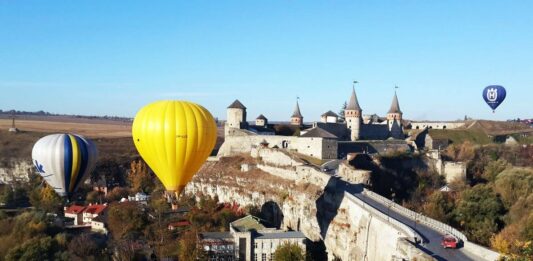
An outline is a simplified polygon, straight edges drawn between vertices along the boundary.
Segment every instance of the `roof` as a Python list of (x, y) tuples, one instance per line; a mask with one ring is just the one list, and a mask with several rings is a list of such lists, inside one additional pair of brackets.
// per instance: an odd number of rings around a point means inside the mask
[(258, 119), (259, 121), (259, 119), (263, 120), (267, 120), (267, 118), (262, 114), (261, 114), (255, 119)]
[(338, 115), (332, 111), (330, 110), (320, 116), (325, 117), (331, 116), (332, 117), (338, 117)]
[(84, 213), (96, 214), (98, 215), (104, 211), (107, 207), (107, 205), (99, 204), (94, 204), (96, 205), (91, 205), (89, 206), (85, 209)]
[(443, 192), (449, 192), (454, 190), (447, 185), (443, 185), (445, 186), (442, 186), (439, 190)]
[(199, 233), (201, 238), (204, 239), (232, 239), (233, 237), (231, 233), (229, 232), (201, 232), (203, 233)]
[(395, 92), (390, 109), (389, 109), (388, 113), (402, 113), (400, 109), (400, 108), (396, 92)]
[(177, 227), (183, 227), (191, 225), (191, 223), (189, 221), (185, 220), (183, 221), (173, 222), (168, 224), (168, 226)]
[(297, 100), (296, 105), (294, 111), (291, 117), (298, 117), (303, 118), (302, 114), (301, 114), (298, 101)]
[(306, 238), (304, 234), (302, 232), (298, 231), (289, 231), (285, 232), (281, 232), (265, 233), (259, 233), (257, 237), (254, 239), (279, 239), (298, 238)]
[(244, 109), (246, 109), (246, 108), (237, 98), (233, 103), (228, 106), (228, 108)]
[(85, 208), (84, 206), (72, 205), (68, 207), (65, 211), (65, 213), (72, 214), (78, 214), (82, 212)]
[(308, 131), (304, 134), (299, 137), (312, 137), (329, 138), (338, 138), (338, 137), (331, 133), (319, 127), (315, 127)]
[(247, 216), (232, 222), (229, 225), (239, 232), (243, 232), (253, 230), (262, 230), (267, 228), (260, 222), (262, 220), (257, 217), (251, 216), (253, 215), (249, 215)]
[(355, 91), (354, 87), (353, 89), (352, 87), (352, 94), (350, 98), (349, 102), (345, 110), (357, 110), (361, 111), (362, 110), (359, 105)]

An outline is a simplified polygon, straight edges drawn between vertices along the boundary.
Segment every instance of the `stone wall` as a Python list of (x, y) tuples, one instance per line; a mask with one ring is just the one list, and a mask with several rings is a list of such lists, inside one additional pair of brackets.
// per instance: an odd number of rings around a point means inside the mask
[(219, 149), (218, 156), (229, 156), (240, 153), (250, 153), (253, 147), (259, 146), (262, 141), (266, 141), (270, 144), (267, 146), (271, 148), (275, 146), (281, 149), (297, 152), (302, 154), (320, 159), (337, 159), (337, 140), (309, 137), (285, 136), (261, 135), (244, 135), (242, 136), (226, 136), (225, 141)]
[(446, 179), (446, 182), (449, 183), (457, 179), (462, 180), (466, 180), (466, 172), (467, 164), (464, 162), (444, 162), (443, 165), (442, 175), (444, 175)]
[(427, 152), (427, 159), (428, 165), (432, 166), (438, 174), (444, 176), (447, 183), (449, 183), (457, 179), (462, 180), (466, 180), (467, 162), (457, 162), (445, 161), (441, 158), (439, 150), (431, 150)]
[(411, 129), (422, 129), (426, 128), (431, 129), (453, 129), (461, 127), (465, 125), (465, 122), (448, 122), (442, 121), (444, 122), (411, 122)]
[(339, 157), (342, 158), (346, 157), (348, 153), (355, 153), (384, 154), (396, 152), (405, 152), (410, 151), (410, 148), (405, 140), (375, 140), (373, 141), (365, 141), (343, 142), (339, 142), (338, 145)]
[(337, 174), (339, 176), (344, 180), (350, 183), (357, 184), (371, 185), (370, 184), (371, 171), (367, 170), (360, 170), (356, 169), (345, 162), (342, 162), (339, 166)]

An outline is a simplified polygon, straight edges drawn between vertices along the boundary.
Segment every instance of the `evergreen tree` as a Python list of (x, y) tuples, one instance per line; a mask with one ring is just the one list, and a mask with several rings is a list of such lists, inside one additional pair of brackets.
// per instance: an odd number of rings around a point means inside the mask
[(339, 122), (344, 122), (345, 120), (345, 115), (344, 117), (345, 111), (345, 110), (347, 107), (347, 102), (345, 101), (342, 106), (340, 110), (339, 111)]

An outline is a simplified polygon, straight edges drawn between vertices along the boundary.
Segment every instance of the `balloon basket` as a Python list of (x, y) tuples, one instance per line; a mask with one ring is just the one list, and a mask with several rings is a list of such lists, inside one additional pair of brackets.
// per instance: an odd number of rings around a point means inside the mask
[(173, 210), (177, 210), (179, 206), (178, 203), (179, 198), (179, 194), (175, 191), (166, 191), (165, 194), (166, 200), (167, 198), (167, 204), (168, 202), (171, 206), (172, 211)]

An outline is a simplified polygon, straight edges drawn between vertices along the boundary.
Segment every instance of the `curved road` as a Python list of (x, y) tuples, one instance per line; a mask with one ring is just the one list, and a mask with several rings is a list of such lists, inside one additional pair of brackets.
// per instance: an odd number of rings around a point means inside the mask
[(424, 237), (424, 242), (417, 245), (419, 249), (420, 249), (438, 260), (448, 260), (452, 261), (459, 260), (484, 260), (467, 252), (464, 248), (454, 249), (444, 249), (440, 244), (442, 238), (444, 234), (441, 232), (416, 222), (408, 217), (403, 215), (372, 199), (360, 193), (350, 193), (372, 207), (386, 214), (390, 217), (395, 219), (417, 231), (421, 235)]

